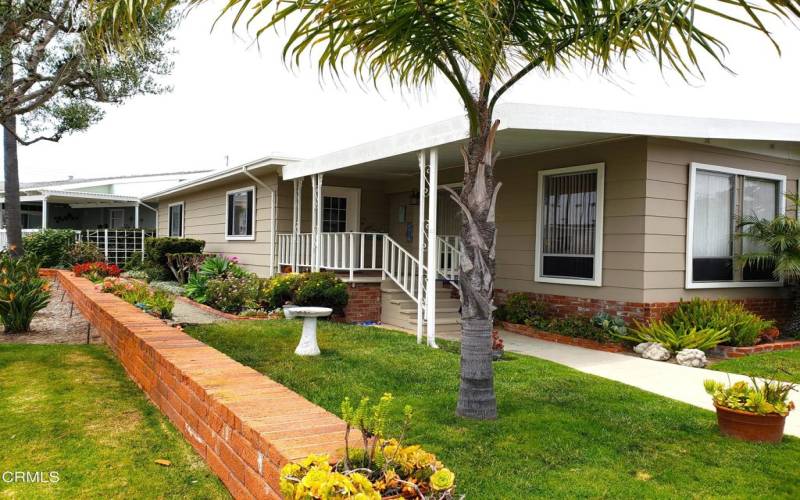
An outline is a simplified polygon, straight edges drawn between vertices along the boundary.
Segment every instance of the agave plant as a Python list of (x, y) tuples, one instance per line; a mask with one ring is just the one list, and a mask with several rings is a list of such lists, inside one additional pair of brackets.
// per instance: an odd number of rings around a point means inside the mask
[(746, 253), (739, 258), (740, 264), (757, 268), (771, 268), (775, 279), (781, 279), (792, 288), (792, 316), (789, 321), (784, 327), (785, 331), (795, 335), (800, 334), (800, 222), (797, 218), (790, 216), (789, 212), (797, 212), (800, 202), (800, 196), (796, 194), (785, 194), (793, 209), (772, 219), (761, 219), (755, 216), (744, 216), (739, 221), (740, 237), (755, 242), (758, 250)]

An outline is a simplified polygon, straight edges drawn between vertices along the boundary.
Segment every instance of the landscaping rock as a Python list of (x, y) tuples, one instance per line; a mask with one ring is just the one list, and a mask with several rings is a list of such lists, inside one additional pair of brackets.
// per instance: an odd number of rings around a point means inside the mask
[(643, 354), (645, 350), (646, 350), (651, 346), (657, 344), (653, 342), (642, 342), (644, 343), (637, 344), (633, 349), (635, 353), (639, 354)]
[(671, 355), (670, 351), (661, 345), (656, 343), (653, 343), (645, 349), (641, 354), (642, 358), (658, 361), (665, 361), (670, 359)]
[(683, 349), (676, 354), (676, 361), (680, 364), (686, 366), (700, 368), (707, 366), (707, 359), (705, 354), (703, 351), (696, 349)]

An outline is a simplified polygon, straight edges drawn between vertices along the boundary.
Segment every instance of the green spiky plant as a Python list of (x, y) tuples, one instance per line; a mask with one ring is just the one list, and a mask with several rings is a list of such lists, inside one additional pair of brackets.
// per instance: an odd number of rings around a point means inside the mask
[(759, 249), (742, 255), (739, 259), (740, 265), (772, 269), (773, 276), (777, 279), (783, 280), (791, 289), (792, 301), (792, 314), (789, 320), (783, 327), (785, 331), (795, 336), (800, 335), (800, 221), (796, 218), (800, 207), (800, 197), (796, 194), (785, 194), (790, 206), (785, 214), (781, 214), (772, 219), (761, 219), (755, 216), (744, 216), (739, 220), (740, 237), (754, 242)]
[(5, 328), (5, 333), (19, 333), (29, 331), (32, 320), (36, 312), (46, 307), (50, 298), (50, 290), (49, 283), (46, 279), (39, 277), (39, 260), (32, 256), (15, 259), (4, 252), (0, 258), (0, 318)]
[[(495, 180), (494, 169), (498, 155), (494, 150), (495, 136), (501, 124), (493, 117), (495, 106), (510, 88), (532, 72), (547, 75), (571, 70), (575, 66), (588, 66), (605, 73), (631, 60), (651, 56), (661, 68), (672, 68), (682, 75), (702, 75), (701, 62), (708, 59), (722, 64), (727, 51), (724, 41), (711, 31), (725, 24), (758, 31), (772, 39), (765, 23), (767, 18), (800, 18), (800, 0), (767, 0), (757, 3), (746, 0), (312, 0), (227, 0), (222, 12), (233, 14), (233, 25), (245, 24), (259, 35), (287, 31), (283, 54), (286, 60), (297, 65), (305, 55), (317, 61), (319, 71), (337, 76), (346, 71), (376, 85), (383, 81), (413, 90), (429, 87), (442, 78), (457, 92), (467, 116), (468, 138), (462, 146), (464, 173), (462, 192), (450, 194), (461, 209), (463, 252), (460, 262), (459, 279), (462, 318), (461, 379), (456, 414), (469, 418), (488, 419), (497, 418), (491, 350), (496, 238), (495, 206), (501, 184)], [(140, 21), (152, 12), (202, 3), (208, 0), (92, 0), (99, 21), (95, 35), (106, 43), (136, 44)]]

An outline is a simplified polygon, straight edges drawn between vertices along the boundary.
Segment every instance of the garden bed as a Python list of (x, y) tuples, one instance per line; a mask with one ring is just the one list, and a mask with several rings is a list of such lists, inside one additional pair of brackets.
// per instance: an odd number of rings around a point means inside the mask
[(501, 324), (505, 330), (522, 335), (547, 341), (577, 346), (601, 351), (618, 353), (628, 351), (622, 343), (602, 343), (594, 340), (567, 336), (540, 330), (530, 326), (500, 321)]

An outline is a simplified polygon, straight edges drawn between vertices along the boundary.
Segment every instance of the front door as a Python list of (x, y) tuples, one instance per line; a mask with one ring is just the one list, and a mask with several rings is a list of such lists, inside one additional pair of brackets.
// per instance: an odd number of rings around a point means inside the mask
[(360, 188), (351, 188), (328, 186), (323, 186), (322, 199), (322, 232), (354, 232), (359, 230), (360, 212)]

